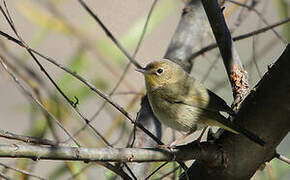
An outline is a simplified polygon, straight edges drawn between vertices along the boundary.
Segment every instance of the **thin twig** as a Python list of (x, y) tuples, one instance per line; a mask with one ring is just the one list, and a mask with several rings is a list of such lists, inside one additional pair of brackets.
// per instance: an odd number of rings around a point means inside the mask
[(123, 163), (122, 163), (127, 170), (127, 172), (128, 170), (131, 176), (132, 176), (134, 180), (137, 180), (137, 178), (134, 173), (128, 165), (129, 164)]
[(268, 172), (269, 178), (269, 180), (277, 180), (276, 176), (275, 178), (275, 173), (273, 172), (273, 168), (270, 163), (267, 163), (265, 164)]
[[(241, 9), (237, 18), (236, 22), (234, 24), (234, 29), (235, 29), (240, 26), (240, 25), (245, 18), (245, 16), (247, 16), (250, 14), (248, 13), (244, 13), (245, 8), (241, 8)], [(245, 4), (249, 1), (247, 0), (246, 0), (242, 3)], [(253, 3), (253, 5), (255, 5), (258, 3)]]
[[(73, 106), (74, 106), (74, 103), (67, 97), (48, 73), (37, 59), (31, 51), (30, 49), (24, 42), (18, 33), (15, 27), (13, 22), (6, 5), (6, 1), (4, 0), (3, 0), (6, 11), (6, 14), (5, 12), (1, 5), (0, 6), (0, 10), (4, 16), (6, 20), (15, 34), (18, 38), (23, 46), (28, 52), (40, 68), (41, 70), (48, 78), (64, 98)], [(23, 86), (21, 84), (18, 80), (14, 75), (13, 73), (9, 71), (7, 67), (2, 60), (3, 58), (2, 56), (1, 59), (1, 64), (13, 78), (18, 85), (20, 85), (21, 89), (29, 96), (50, 116), (54, 119), (57, 123), (65, 132), (69, 137), (74, 138), (72, 139), (77, 146), (81, 146), (80, 145), (74, 137), (70, 134), (68, 130), (67, 131), (58, 120), (39, 102), (36, 97), (35, 97)]]
[[(259, 11), (252, 7), (245, 4), (240, 3), (232, 0), (227, 0), (228, 2), (244, 7), (256, 13), (259, 18), (268, 26), (269, 26), (269, 25), (268, 21), (264, 18), (263, 13), (262, 15)], [(282, 37), (273, 29), (271, 29), (273, 32), (277, 37), (278, 38), (285, 44), (287, 44), (286, 40)]]
[(77, 172), (78, 173), (72, 174), (73, 175), (65, 180), (75, 180), (77, 176), (78, 177), (80, 175), (86, 170), (93, 165), (95, 164), (91, 163), (87, 165)]
[(0, 137), (3, 137), (4, 138), (16, 140), (28, 143), (38, 144), (43, 145), (50, 145), (55, 146), (60, 144), (56, 141), (54, 141), (46, 139), (33, 137), (21, 135), (15, 134), (7, 131), (1, 130), (0, 131)]
[[(70, 22), (65, 15), (61, 14), (65, 11), (63, 11), (55, 6), (58, 6), (52, 1), (41, 1), (42, 4), (43, 2), (50, 12), (58, 19), (61, 20), (73, 35), (81, 44), (81, 46), (89, 50), (94, 53), (94, 56), (96, 56), (99, 62), (107, 68), (115, 77), (119, 78), (120, 76), (119, 72), (117, 70), (116, 71), (114, 66), (111, 65), (109, 61), (107, 61), (106, 57), (103, 56), (102, 53), (99, 52), (95, 45), (95, 40), (90, 37), (92, 36), (87, 36), (83, 33), (76, 27), (72, 24)], [(131, 88), (133, 87), (130, 82), (126, 81), (124, 81), (124, 84)]]
[[(253, 62), (254, 64), (260, 79), (262, 78), (262, 73), (258, 65), (256, 57), (256, 48), (258, 44), (259, 40), (258, 42), (258, 36), (253, 36), (252, 45), (252, 52), (253, 50), (252, 55)], [(266, 9), (266, 7), (269, 1), (266, 1), (264, 4), (261, 12), (264, 13)], [(257, 28), (260, 28), (261, 24), (261, 19), (259, 19), (259, 21), (257, 25)]]
[(290, 165), (290, 159), (284, 156), (277, 153), (276, 156), (276, 158)]
[[(270, 52), (270, 51), (274, 45), (276, 45), (278, 42), (276, 37), (272, 37), (274, 38), (270, 38), (272, 39), (268, 41), (270, 42), (262, 45), (264, 46), (257, 52), (257, 59), (262, 61), (264, 59), (259, 57), (263, 57), (266, 53)], [(227, 79), (223, 78), (222, 80), (216, 82), (215, 84), (216, 84), (213, 88), (212, 90), (215, 91), (219, 90), (221, 87), (226, 86), (224, 85), (228, 82)], [(248, 68), (253, 67), (253, 61), (247, 60), (245, 61), (248, 62), (244, 65), (245, 69), (250, 69)]]
[[(160, 145), (164, 144), (155, 136), (149, 131), (143, 127), (140, 123), (136, 123), (133, 119), (133, 117), (127, 112), (121, 106), (116, 103), (107, 95), (98, 89), (92, 84), (84, 78), (65, 66), (59, 63), (50, 57), (46, 56), (35, 50), (30, 48), (29, 50), (34, 53), (43, 58), (49, 62), (53, 64), (66, 72), (70, 74), (87, 86), (94, 92), (104, 99), (108, 102), (126, 117), (130, 120), (130, 122), (134, 124), (139, 128), (146, 134)], [(16, 43), (21, 46), (24, 47), (23, 43), (22, 42), (7, 34), (2, 31), (0, 31), (0, 34), (13, 42)]]
[[(29, 85), (32, 90), (35, 94), (38, 100), (43, 104), (43, 99), (40, 93), (40, 86), (41, 86), (43, 90), (47, 93), (49, 97), (52, 97), (53, 95), (47, 86), (40, 77), (39, 74), (32, 70), (31, 67), (22, 62), (19, 58), (12, 53), (9, 48), (5, 47), (3, 42), (1, 42), (0, 45), (4, 53), (11, 59), (16, 63), (17, 67), (5, 59), (3, 59), (5, 64), (7, 65), (9, 69), (14, 72), (14, 74), (20, 78)], [(49, 127), (51, 130), (53, 136), (56, 141), (59, 141), (59, 138), (55, 130), (55, 127), (53, 123), (49, 117), (46, 113), (42, 111), (45, 115), (44, 115)], [(19, 66), (22, 68), (17, 68)]]
[(106, 162), (99, 162), (97, 163), (105, 167), (118, 175), (124, 179), (129, 179), (127, 180), (133, 179), (121, 169), (115, 166), (110, 163)]
[(180, 169), (180, 166), (173, 169), (173, 170), (163, 175), (162, 176), (155, 179), (153, 180), (158, 180), (156, 179), (160, 180), (168, 176), (173, 173), (177, 170)]
[(16, 29), (13, 21), (8, 10), (6, 5), (6, 1), (4, 0), (3, 0), (6, 13), (5, 12), (1, 5), (0, 4), (0, 9), (6, 20), (10, 27), (13, 31), (14, 33), (17, 37), (25, 49), (26, 49), (33, 59), (37, 64), (40, 68), (41, 70), (47, 77), (52, 83), (55, 87), (60, 93), (70, 104), (74, 104), (74, 102), (69, 99), (59, 87), (56, 83), (48, 73), (37, 59), (31, 52), (30, 48), (28, 46), (23, 40), (19, 34)]
[(78, 0), (79, 2), (83, 7), (93, 18), (101, 27), (104, 31), (105, 33), (115, 44), (124, 54), (136, 68), (142, 68), (142, 67), (135, 59), (131, 57), (127, 51), (125, 49), (113, 35), (103, 23), (95, 13), (93, 12), (92, 11), (83, 0)]
[[(85, 122), (89, 121), (81, 112), (78, 108), (77, 105), (78, 104), (78, 99), (75, 97), (77, 100), (76, 102), (74, 102), (67, 97), (66, 95), (60, 88), (57, 84), (52, 78), (41, 64), (34, 54), (33, 55), (33, 50), (23, 41), (21, 37), (18, 33), (16, 29), (12, 19), (7, 8), (5, 0), (3, 0), (6, 11), (6, 14), (4, 11), (1, 5), (0, 8), (0, 9), (5, 18), (13, 31), (14, 31), (15, 35), (16, 35), (23, 46), (28, 52), (30, 55), (40, 68), (41, 70), (46, 76), (54, 86), (57, 90), (65, 99), (72, 107), (75, 111)], [(111, 146), (111, 145), (93, 126), (89, 124), (88, 126), (101, 138), (106, 145)]]
[[(96, 164), (98, 164), (110, 170), (124, 179), (131, 179), (131, 177), (125, 172), (120, 168), (119, 167), (108, 162), (96, 162)], [(77, 175), (78, 176), (85, 171), (85, 170), (95, 164), (91, 163), (90, 164), (86, 166), (76, 173), (72, 175), (72, 176), (67, 179), (67, 180), (71, 180), (76, 179)]]
[(32, 95), (29, 91), (29, 90), (25, 88), (26, 87), (22, 85), (14, 75), (7, 67), (5, 63), (2, 61), (3, 57), (0, 56), (0, 62), (5, 71), (9, 74), (18, 86), (24, 93), (26, 95), (32, 99), (39, 107), (51, 117), (64, 132), (75, 142), (75, 144), (79, 146), (80, 147), (79, 143), (77, 141), (70, 133), (60, 122), (60, 121), (56, 119), (54, 115), (49, 112), (37, 99), (37, 98)]
[(140, 92), (130, 91), (123, 91), (125, 92), (121, 91), (123, 92), (116, 92), (113, 94), (114, 96), (121, 95), (135, 95), (144, 96), (145, 95), (144, 92)]
[[(140, 48), (141, 44), (142, 43), (145, 36), (148, 25), (153, 11), (155, 7), (158, 0), (155, 0), (153, 3), (147, 16), (147, 18), (141, 34), (139, 40), (132, 57), (135, 58)], [(120, 78), (109, 94), (109, 97), (111, 97), (115, 92), (120, 85), (121, 83), (124, 79), (130, 67), (131, 63), (131, 61), (129, 61), (124, 70)], [(106, 105), (107, 101), (105, 101), (96, 112), (90, 119), (88, 123), (89, 124), (96, 119), (96, 118)], [(79, 129), (74, 135), (75, 136), (80, 133), (80, 132), (86, 128), (86, 125), (85, 125)]]
[(8, 169), (14, 170), (15, 171), (29, 176), (32, 177), (43, 180), (45, 180), (47, 179), (33, 174), (29, 172), (16, 168), (6, 165), (0, 162), (0, 165)]
[(252, 59), (258, 74), (261, 80), (262, 76), (262, 74), (258, 65), (256, 57), (256, 47), (258, 42), (256, 41), (258, 41), (255, 37), (254, 35), (252, 42)]
[(157, 172), (163, 167), (167, 164), (169, 163), (167, 162), (165, 162), (157, 168), (151, 173), (149, 174), (151, 175), (149, 175), (144, 179), (147, 180), (150, 178), (152, 177), (150, 176), (152, 176)]
[(210, 72), (213, 70), (217, 63), (220, 57), (220, 56), (219, 52), (216, 56), (215, 61), (214, 59), (214, 63), (213, 61), (212, 63), (207, 71), (203, 77), (201, 81), (201, 83), (204, 83), (209, 76)]
[[(290, 18), (287, 18), (283, 20), (273, 24), (257, 30), (247, 33), (234, 37), (233, 36), (233, 41), (237, 41), (245, 39), (261, 33), (265, 32), (281, 25), (286, 23), (290, 22)], [(209, 45), (194, 53), (187, 59), (190, 61), (191, 61), (200, 55), (204, 54), (204, 53), (217, 47), (217, 43), (213, 43)]]
[(0, 177), (1, 177), (6, 180), (11, 180), (13, 179), (5, 175), (1, 172), (0, 173)]

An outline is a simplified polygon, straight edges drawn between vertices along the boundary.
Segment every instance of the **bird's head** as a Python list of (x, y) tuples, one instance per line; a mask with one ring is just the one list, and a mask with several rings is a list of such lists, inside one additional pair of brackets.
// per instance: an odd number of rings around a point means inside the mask
[(137, 69), (135, 70), (142, 73), (145, 77), (145, 79), (147, 90), (153, 90), (166, 85), (169, 84), (174, 83), (180, 80), (185, 77), (186, 73), (179, 65), (169, 60), (165, 59), (163, 59), (163, 60), (151, 62), (145, 68)]

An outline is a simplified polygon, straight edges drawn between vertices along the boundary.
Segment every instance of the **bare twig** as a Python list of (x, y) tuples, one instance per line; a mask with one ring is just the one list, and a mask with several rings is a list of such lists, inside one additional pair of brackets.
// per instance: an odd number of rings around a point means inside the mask
[[(256, 36), (253, 36), (252, 41), (252, 59), (258, 74), (260, 79), (262, 78), (262, 73), (258, 65), (257, 59), (256, 56), (256, 48), (258, 44), (259, 40), (258, 42), (258, 36), (254, 37)], [(266, 9), (267, 5), (269, 1), (266, 1), (264, 4), (261, 12), (264, 13)], [(259, 21), (257, 25), (257, 28), (260, 28), (261, 24), (261, 19), (259, 19)]]
[(165, 162), (157, 168), (151, 173), (149, 174), (151, 175), (149, 175), (144, 179), (147, 180), (150, 178), (157, 172), (167, 164), (169, 163), (167, 162)]
[(135, 95), (144, 96), (145, 95), (144, 92), (140, 92), (130, 91), (123, 91), (121, 92), (116, 92), (113, 94), (114, 96), (121, 95)]
[(277, 153), (276, 156), (276, 158), (290, 165), (290, 159), (282, 155)]
[[(290, 18), (287, 18), (283, 20), (273, 24), (257, 30), (247, 33), (237, 36), (233, 37), (233, 41), (237, 41), (245, 39), (253, 36), (267, 31), (284, 24), (290, 22)], [(190, 56), (188, 60), (191, 61), (200, 55), (204, 54), (204, 53), (217, 47), (217, 43), (212, 43), (214, 44), (211, 44), (194, 53)]]
[[(269, 52), (272, 48), (272, 47), (278, 43), (280, 43), (278, 42), (276, 37), (274, 37), (270, 39), (269, 43), (265, 44), (263, 44), (262, 48), (258, 51), (256, 56), (257, 60), (262, 61), (263, 61), (263, 58), (260, 58)], [(222, 87), (225, 86), (226, 83), (228, 83), (228, 80), (224, 78), (221, 80), (216, 82), (216, 84), (212, 90), (215, 91), (216, 91)], [(251, 61), (247, 60), (245, 66), (244, 64), (245, 69), (249, 69), (249, 68), (254, 66), (253, 61)]]
[(132, 179), (130, 176), (121, 169), (115, 166), (108, 162), (99, 162), (97, 163), (105, 167), (118, 175), (124, 179), (128, 179), (128, 180)]
[[(108, 162), (96, 162), (96, 164), (100, 165), (110, 170), (121, 177), (123, 179), (128, 179), (128, 180), (132, 179), (129, 175), (120, 168), (119, 167)], [(67, 180), (72, 180), (76, 179), (77, 175), (78, 176), (85, 171), (85, 170), (95, 164), (91, 163), (90, 164), (86, 166), (76, 173), (71, 176), (72, 177), (67, 178)]]
[[(39, 1), (42, 3), (46, 6), (51, 13), (52, 14), (57, 17), (57, 19), (61, 20), (66, 26), (76, 39), (80, 42), (81, 46), (91, 51), (101, 64), (105, 66), (114, 76), (118, 78), (120, 77), (120, 73), (116, 70), (114, 66), (107, 61), (106, 57), (96, 48), (95, 44), (95, 40), (90, 37), (92, 36), (88, 35), (88, 36), (81, 32), (81, 30), (76, 27), (72, 24), (70, 22), (65, 15), (62, 14), (65, 12), (55, 6), (58, 6), (52, 1)], [(132, 88), (132, 84), (128, 81), (124, 81), (124, 84), (129, 87)]]
[[(235, 29), (240, 26), (240, 24), (244, 21), (242, 20), (246, 19), (244, 18), (250, 14), (246, 12), (245, 14), (244, 10), (245, 12), (245, 8), (241, 8), (241, 9), (237, 18), (237, 19), (234, 24), (234, 29)], [(248, 0), (246, 0), (242, 3), (244, 4), (247, 4)], [(252, 5), (255, 5), (259, 3), (257, 3), (252, 3)], [(232, 30), (231, 31), (232, 33)]]
[(56, 141), (54, 141), (46, 139), (33, 137), (21, 135), (15, 134), (7, 131), (1, 130), (0, 131), (0, 137), (4, 137), (4, 138), (16, 140), (21, 141), (28, 143), (38, 144), (43, 145), (50, 145), (55, 146), (60, 144)]
[[(136, 47), (132, 57), (135, 58), (140, 48), (141, 44), (142, 43), (145, 36), (146, 32), (150, 19), (150, 18), (158, 0), (154, 0), (154, 1), (147, 16), (147, 18), (145, 24), (143, 28), (143, 30), (138, 41), (138, 43)], [(131, 63), (131, 61), (130, 61), (125, 68), (123, 72), (123, 73), (118, 81), (109, 94), (109, 97), (111, 97), (115, 92), (121, 83), (124, 79), (130, 67)], [(105, 101), (96, 112), (90, 119), (88, 123), (88, 124), (92, 122), (99, 114), (102, 111), (106, 104), (106, 101)], [(85, 125), (77, 131), (76, 132), (74, 135), (75, 136), (81, 132), (81, 131), (85, 129), (86, 125)]]
[(52, 83), (59, 92), (70, 104), (74, 105), (74, 102), (68, 98), (65, 94), (59, 87), (56, 83), (44, 68), (31, 51), (27, 44), (23, 41), (21, 37), (17, 31), (13, 21), (8, 10), (6, 5), (6, 1), (4, 0), (3, 1), (6, 12), (4, 10), (0, 4), (0, 8), (1, 12), (2, 13), (10, 27), (13, 31), (14, 33), (17, 37), (23, 46), (28, 52), (39, 67), (41, 70), (47, 77)]
[(160, 180), (168, 176), (173, 173), (179, 169), (181, 168), (179, 167), (177, 167), (175, 168), (171, 171), (163, 175), (162, 176), (155, 179), (153, 180), (158, 180), (156, 179)]
[[(3, 0), (6, 12), (6, 14), (4, 11), (1, 5), (0, 8), (0, 9), (6, 20), (17, 37), (21, 43), (23, 48), (25, 48), (32, 58), (34, 60), (41, 70), (54, 86), (57, 90), (72, 107), (79, 116), (86, 122), (89, 120), (81, 113), (77, 106), (78, 102), (77, 96), (76, 98), (76, 102), (74, 102), (67, 97), (67, 96), (60, 88), (57, 84), (48, 73), (45, 69), (40, 62), (33, 53), (33, 50), (23, 41), (21, 37), (17, 31), (13, 21), (10, 15), (6, 5), (6, 1), (4, 0)], [(111, 146), (109, 142), (92, 126), (90, 124), (89, 126), (103, 141), (106, 145)]]
[[(10, 60), (6, 61), (6, 59), (2, 59), (9, 69), (11, 69), (16, 76), (28, 84), (32, 90), (39, 101), (44, 105), (43, 101), (44, 102), (40, 92), (40, 87), (47, 93), (49, 97), (53, 96), (58, 99), (58, 97), (54, 96), (52, 93), (49, 89), (46, 83), (43, 82), (38, 73), (37, 73), (29, 66), (22, 62), (22, 59), (18, 58), (11, 50), (4, 45), (3, 41), (2, 40), (0, 44), (2, 51), (3, 49), (3, 54), (8, 55), (8, 57), (6, 58), (13, 60), (16, 65), (12, 64)], [(56, 141), (59, 141), (59, 138), (55, 130), (55, 127), (52, 121), (46, 113), (42, 111), (48, 124), (48, 126), (51, 130), (53, 136)]]
[(216, 65), (220, 57), (220, 54), (217, 54), (215, 59), (213, 63), (211, 65), (205, 74), (201, 81), (201, 83), (204, 83), (209, 76), (210, 73)]
[(32, 177), (43, 180), (45, 180), (47, 179), (33, 174), (29, 172), (16, 168), (6, 165), (0, 162), (0, 165), (8, 169), (14, 170), (15, 171), (29, 176)]
[(11, 180), (13, 179), (5, 175), (1, 172), (0, 173), (0, 177), (1, 177), (6, 180)]
[(12, 78), (15, 82), (20, 88), (24, 93), (24, 94), (28, 96), (43, 110), (51, 117), (64, 132), (73, 140), (76, 145), (80, 146), (76, 139), (71, 135), (69, 131), (65, 129), (65, 128), (60, 122), (60, 121), (55, 118), (54, 115), (49, 112), (37, 99), (37, 98), (32, 95), (18, 80), (11, 71), (7, 68), (6, 64), (2, 61), (3, 57), (0, 56), (0, 62), (2, 66)]
[(275, 173), (273, 172), (273, 168), (270, 163), (265, 163), (269, 177), (269, 180), (277, 180), (276, 176), (275, 178)]
[[(35, 50), (30, 48), (31, 52), (32, 52), (43, 58), (49, 62), (53, 64), (66, 72), (70, 74), (87, 86), (94, 92), (104, 99), (108, 102), (126, 117), (130, 120), (130, 122), (134, 124), (148, 135), (155, 141), (159, 144), (163, 144), (162, 142), (151, 133), (143, 127), (140, 123), (136, 123), (133, 119), (133, 117), (127, 112), (121, 106), (116, 103), (107, 95), (98, 89), (92, 84), (81, 76), (75, 72), (63, 65), (59, 63), (53, 59), (47, 56), (42, 54), (39, 52)], [(23, 47), (23, 46), (22, 42), (5, 33), (2, 31), (0, 31), (1, 36), (2, 35), (13, 42)]]
[(87, 165), (77, 172), (78, 173), (72, 174), (73, 175), (65, 180), (75, 180), (77, 176), (78, 177), (80, 175), (90, 167), (95, 164), (91, 163)]
[[(269, 26), (269, 23), (268, 22), (260, 12), (253, 7), (249, 6), (245, 4), (240, 3), (236, 1), (231, 0), (227, 0), (228, 2), (244, 7), (256, 13), (259, 18), (268, 26)], [(271, 29), (273, 32), (277, 37), (278, 38), (285, 44), (287, 44), (286, 40), (282, 37), (273, 29)]]
[(2, 66), (12, 78), (18, 86), (24, 93), (26, 95), (32, 99), (43, 111), (47, 113), (47, 115), (51, 117), (64, 132), (73, 140), (76, 145), (80, 146), (80, 145), (77, 141), (70, 133), (60, 122), (60, 121), (55, 118), (53, 114), (52, 114), (38, 101), (36, 97), (35, 97), (30, 93), (28, 89), (24, 88), (26, 87), (22, 85), (10, 70), (8, 69), (6, 65), (3, 61), (3, 57), (0, 56), (0, 62)]
[(79, 2), (83, 7), (89, 14), (91, 16), (92, 16), (95, 21), (99, 24), (106, 34), (115, 44), (124, 54), (136, 68), (142, 68), (140, 64), (134, 59), (133, 59), (125, 49), (113, 35), (109, 30), (103, 23), (99, 18), (87, 5), (83, 0), (78, 0)]
[[(131, 167), (129, 167), (127, 163), (122, 163), (122, 166), (123, 164), (125, 168), (130, 174), (133, 178), (135, 180), (137, 180), (137, 178), (133, 171), (132, 171)], [(117, 166), (116, 164), (116, 166), (120, 167), (119, 162)]]
[[(27, 48), (33, 53), (34, 53), (60, 68), (73, 76), (90, 88), (90, 89), (108, 102), (126, 117), (134, 124), (143, 131), (151, 138), (159, 144), (163, 144), (162, 142), (149, 131), (145, 128), (139, 123), (136, 123), (128, 112), (124, 110), (121, 106), (116, 103), (107, 95), (101, 91), (96, 88), (95, 86), (79, 75), (63, 65), (62, 65), (53, 59), (49, 57), (44, 55), (39, 52), (24, 45), (24, 43), (7, 34), (2, 31), (0, 31), (0, 34), (13, 42), (16, 43), (21, 46)], [(85, 121), (89, 121), (87, 119), (83, 117)], [(75, 104), (70, 104), (73, 105)]]

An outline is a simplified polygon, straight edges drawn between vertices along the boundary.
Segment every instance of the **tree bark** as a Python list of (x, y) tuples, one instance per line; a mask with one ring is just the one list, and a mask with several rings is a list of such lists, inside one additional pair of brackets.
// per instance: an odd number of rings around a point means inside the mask
[[(196, 161), (190, 168), (188, 172), (189, 177), (197, 179), (209, 180), (214, 179), (230, 179), (241, 180), (250, 179), (261, 165), (265, 162), (269, 161), (275, 157), (276, 153), (276, 148), (287, 134), (290, 129), (290, 75), (290, 45), (289, 43), (283, 53), (276, 62), (269, 70), (246, 98), (241, 105), (241, 107), (235, 119), (235, 123), (240, 123), (248, 129), (261, 137), (267, 144), (263, 147), (262, 147), (250, 141), (242, 135), (235, 135), (231, 133), (224, 132), (217, 142), (221, 146), (226, 158), (223, 167), (213, 168), (208, 164), (201, 161)], [(186, 177), (182, 177), (181, 179), (186, 179)]]

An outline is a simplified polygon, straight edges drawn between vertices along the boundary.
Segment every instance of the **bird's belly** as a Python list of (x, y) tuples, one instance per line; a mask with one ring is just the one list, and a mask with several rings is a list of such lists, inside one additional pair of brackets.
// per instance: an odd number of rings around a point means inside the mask
[(199, 108), (197, 108), (183, 104), (165, 102), (168, 104), (152, 104), (154, 113), (161, 122), (162, 123), (174, 129), (179, 131), (183, 131), (187, 132), (192, 130), (199, 129), (200, 129), (206, 126), (198, 123), (199, 118), (198, 118), (200, 113), (201, 113)]

